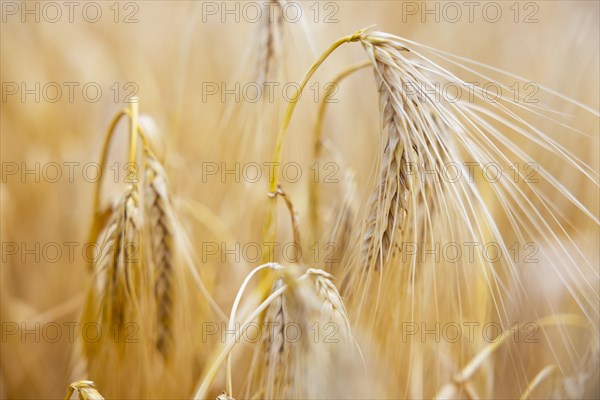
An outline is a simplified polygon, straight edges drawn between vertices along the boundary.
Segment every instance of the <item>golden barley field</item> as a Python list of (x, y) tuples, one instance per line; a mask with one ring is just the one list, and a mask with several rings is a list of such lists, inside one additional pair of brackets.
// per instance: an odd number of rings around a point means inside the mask
[(0, 1), (1, 146), (0, 397), (8, 399), (594, 399), (600, 396), (599, 176), (600, 142), (600, 4), (595, 1), (293, 1)]

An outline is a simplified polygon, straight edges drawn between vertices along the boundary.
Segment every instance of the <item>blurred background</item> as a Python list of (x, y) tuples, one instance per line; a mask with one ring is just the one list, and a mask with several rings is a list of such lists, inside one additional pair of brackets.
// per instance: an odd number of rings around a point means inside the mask
[[(3, 398), (61, 398), (69, 384), (72, 344), (64, 325), (76, 320), (89, 277), (84, 247), (91, 220), (93, 195), (101, 146), (109, 122), (133, 94), (140, 99), (140, 112), (152, 118), (164, 142), (165, 162), (175, 196), (199, 202), (220, 218), (220, 227), (242, 241), (256, 240), (260, 232), (267, 176), (252, 184), (205, 174), (208, 163), (219, 165), (226, 160), (270, 161), (276, 132), (285, 102), (277, 88), (275, 104), (267, 110), (225, 91), (255, 80), (259, 23), (252, 2), (155, 1), (77, 2), (2, 1), (0, 80), (3, 86), (0, 119), (2, 172), (1, 192), (2, 292), (1, 394)], [(377, 1), (302, 1), (288, 7), (290, 22), (299, 11), (302, 19), (288, 24), (282, 52), (282, 66), (275, 78), (280, 82), (297, 82), (320, 52), (338, 38), (369, 26), (522, 76), (579, 101), (595, 110), (599, 108), (600, 42), (598, 1), (473, 2), (473, 8), (462, 3)], [(355, 169), (359, 196), (367, 186), (378, 151), (378, 103), (372, 73), (363, 71), (343, 82), (329, 107), (326, 127), (344, 160)], [(346, 45), (329, 58), (314, 78), (315, 85), (303, 99), (291, 127), (284, 159), (310, 167), (308, 140), (315, 120), (316, 99), (324, 94), (324, 84), (346, 65), (365, 59), (360, 45)], [(201, 269), (218, 302), (227, 310), (250, 264), (212, 257)], [(598, 120), (567, 103), (548, 104), (572, 116), (573, 124), (590, 135), (587, 142), (562, 140), (574, 153), (598, 172)], [(120, 125), (111, 152), (111, 179), (104, 185), (103, 202), (112, 201), (111, 193), (123, 185), (126, 128)], [(286, 188), (295, 198), (300, 217), (306, 216), (306, 175), (297, 182), (288, 182)], [(183, 218), (197, 252), (212, 233), (188, 216)], [(573, 192), (597, 211), (597, 187), (585, 187), (571, 181)], [(597, 224), (574, 228), (577, 232), (592, 232), (582, 246), (597, 253)], [(53, 342), (50, 322), (60, 323), (63, 335)], [(250, 140), (241, 148), (238, 131), (250, 128)], [(258, 125), (259, 113), (272, 115), (273, 124)], [(341, 184), (327, 189), (327, 193), (341, 190)], [(32, 331), (23, 337), (23, 326)], [(561, 166), (551, 172), (560, 174)]]

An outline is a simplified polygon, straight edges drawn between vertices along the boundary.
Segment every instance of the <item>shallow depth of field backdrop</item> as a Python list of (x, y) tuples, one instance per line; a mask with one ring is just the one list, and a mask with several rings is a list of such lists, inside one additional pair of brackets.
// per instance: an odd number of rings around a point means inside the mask
[[(139, 99), (140, 124), (152, 134), (157, 156), (164, 163), (173, 209), (187, 236), (194, 269), (199, 272), (209, 294), (228, 316), (238, 289), (249, 272), (264, 261), (262, 238), (265, 213), (269, 212), (269, 165), (288, 101), (308, 67), (337, 39), (372, 25), (371, 30), (388, 33), (499, 69), (457, 61), (482, 74), (480, 76), (441, 57), (434, 59), (438, 64), (481, 87), (491, 82), (502, 82), (501, 97), (535, 100), (524, 105), (540, 112), (527, 114), (531, 125), (546, 134), (547, 146), (502, 125), (493, 125), (511, 144), (497, 137), (494, 143), (508, 156), (498, 161), (503, 179), (523, 178), (541, 165), (546, 174), (529, 187), (520, 186), (528, 195), (505, 200), (516, 188), (498, 194), (475, 167), (475, 183), (484, 195), (489, 216), (475, 210), (471, 220), (435, 218), (455, 192), (434, 194), (436, 208), (420, 211), (415, 239), (438, 255), (397, 244), (391, 250), (398, 261), (378, 269), (360, 264), (362, 235), (388, 131), (381, 131), (378, 85), (372, 67), (362, 68), (342, 80), (330, 96), (322, 122), (323, 150), (316, 165), (312, 157), (314, 130), (320, 104), (336, 74), (367, 57), (362, 43), (343, 44), (321, 65), (301, 96), (284, 140), (280, 182), (297, 215), (302, 262), (291, 262), (290, 248), (275, 250), (273, 259), (299, 275), (305, 268), (321, 268), (332, 273), (345, 303), (355, 341), (346, 351), (361, 356), (333, 357), (334, 350), (313, 343), (294, 352), (315, 352), (301, 361), (290, 358), (285, 378), (294, 391), (272, 391), (273, 382), (251, 375), (262, 345), (245, 340), (233, 350), (233, 397), (430, 398), (439, 395), (515, 399), (524, 394), (536, 398), (593, 398), (598, 395), (598, 214), (600, 5), (595, 1), (479, 2), (317, 1), (279, 2), (119, 1), (78, 2), (1, 1), (1, 398), (62, 398), (73, 380), (88, 379), (106, 396), (193, 398), (224, 342), (222, 320), (202, 294), (187, 265), (178, 296), (187, 304), (182, 337), (173, 339), (173, 346), (188, 355), (189, 366), (168, 375), (176, 383), (161, 389), (154, 379), (113, 378), (141, 362), (134, 359), (104, 366), (114, 372), (100, 377), (79, 375), (81, 316), (92, 281), (89, 236), (102, 144), (111, 121), (133, 95)], [(450, 249), (432, 240), (470, 225), (481, 232), (481, 241), (504, 241), (512, 266), (482, 267), (452, 262), (454, 247)], [(104, 205), (114, 202), (128, 184), (128, 124), (123, 121), (118, 125), (109, 152), (100, 199)], [(284, 201), (278, 196), (278, 244), (293, 243), (295, 233)], [(463, 380), (455, 377), (503, 331), (510, 335)], [(210, 383), (207, 397), (215, 398), (226, 389), (225, 364)], [(315, 179), (321, 191), (317, 211), (307, 192)], [(417, 258), (416, 273), (398, 272), (409, 265), (401, 254)], [(247, 315), (259, 302), (241, 301), (240, 315)], [(497, 230), (475, 224), (476, 215), (496, 223)], [(248, 298), (259, 292), (263, 274), (246, 291)], [(340, 225), (342, 204), (352, 211), (354, 216)], [(274, 22), (262, 13), (284, 15)], [(318, 230), (311, 225), (311, 214), (318, 219)], [(519, 112), (519, 101), (506, 109)], [(106, 325), (100, 335), (114, 334)], [(522, 150), (528, 157), (510, 158)], [(469, 250), (458, 242), (464, 258)], [(521, 208), (512, 216), (503, 210)], [(470, 94), (463, 88), (461, 102)]]

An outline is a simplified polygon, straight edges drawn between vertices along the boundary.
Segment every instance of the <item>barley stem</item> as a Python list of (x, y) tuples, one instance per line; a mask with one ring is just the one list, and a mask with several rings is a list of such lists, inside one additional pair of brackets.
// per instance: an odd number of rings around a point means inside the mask
[[(283, 140), (287, 131), (297, 103), (305, 86), (320, 66), (337, 48), (346, 43), (359, 41), (366, 29), (362, 29), (350, 35), (341, 38), (334, 42), (329, 48), (325, 50), (311, 66), (302, 79), (300, 84), (288, 104), (280, 130), (277, 138), (273, 160), (273, 172), (269, 178), (269, 191), (271, 195), (268, 202), (263, 232), (263, 243), (272, 242), (276, 236), (275, 220), (276, 200), (275, 195), (279, 182), (280, 163), (281, 161)], [(263, 256), (263, 261), (274, 261), (272, 252), (268, 251)]]
[(108, 157), (108, 149), (117, 125), (123, 116), (127, 114), (125, 110), (121, 110), (113, 119), (110, 124), (108, 129), (105, 135), (101, 153), (100, 168), (101, 172), (98, 183), (95, 188), (94, 203), (94, 210), (98, 210), (100, 201), (100, 191), (102, 179), (104, 175), (103, 172), (106, 161)]
[[(92, 226), (90, 230), (88, 243), (96, 243), (97, 237), (108, 216), (105, 210), (100, 210), (101, 192), (104, 172), (109, 152), (109, 147), (115, 132), (118, 124), (123, 116), (128, 116), (131, 121), (131, 132), (138, 132), (145, 147), (148, 147), (148, 142), (144, 133), (138, 122), (139, 105), (136, 98), (131, 98), (137, 102), (132, 103), (131, 109), (124, 109), (119, 111), (116, 116), (112, 119), (106, 132), (102, 146), (100, 164), (100, 175), (98, 180), (95, 185), (94, 193), (93, 208), (94, 212)], [(132, 152), (131, 145), (136, 145), (137, 139), (137, 135), (131, 134), (130, 141), (130, 163), (131, 161)], [(134, 106), (136, 115), (135, 130), (133, 130), (134, 126), (133, 120), (134, 118)]]
[(108, 218), (108, 214), (103, 211), (105, 210), (100, 210), (100, 206), (101, 190), (104, 167), (108, 157), (108, 149), (117, 125), (121, 118), (126, 114), (126, 110), (121, 110), (112, 120), (105, 135), (101, 153), (100, 168), (100, 176), (98, 181), (95, 186), (94, 194), (93, 213), (92, 224), (89, 235), (88, 243), (94, 243), (97, 241), (97, 237), (102, 227)]
[(332, 53), (339, 47), (346, 43), (358, 41), (362, 34), (362, 30), (354, 34), (340, 38), (321, 54), (319, 58), (313, 63), (302, 79), (299, 86), (289, 101), (277, 139), (274, 155), (274, 172), (270, 177), (270, 182), (269, 191), (275, 194), (279, 180), (279, 164), (281, 160), (283, 140), (288, 129), (297, 103), (305, 86), (320, 66), (328, 57)]
[[(338, 73), (327, 87), (325, 92), (319, 105), (318, 111), (313, 133), (313, 153), (312, 158), (313, 162), (317, 162), (321, 158), (322, 142), (322, 130), (324, 117), (326, 112), (329, 98), (342, 80), (351, 75), (355, 72), (373, 64), (370, 60), (365, 60), (352, 65)], [(318, 213), (320, 201), (320, 190), (319, 182), (315, 182), (312, 178), (309, 182), (309, 215), (312, 237), (312, 242), (317, 242), (320, 238), (319, 213)]]

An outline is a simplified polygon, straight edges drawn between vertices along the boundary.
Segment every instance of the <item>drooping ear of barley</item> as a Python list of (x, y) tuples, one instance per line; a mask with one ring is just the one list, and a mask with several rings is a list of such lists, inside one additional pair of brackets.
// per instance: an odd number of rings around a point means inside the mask
[[(162, 360), (155, 363), (164, 365), (159, 369), (160, 389), (154, 391), (157, 396), (174, 397), (188, 395), (194, 375), (193, 366), (196, 361), (191, 351), (194, 347), (189, 331), (190, 325), (189, 316), (192, 310), (188, 290), (185, 283), (187, 269), (184, 264), (189, 261), (187, 242), (183, 228), (177, 217), (169, 194), (167, 176), (161, 163), (147, 149), (144, 179), (144, 209), (147, 222), (148, 246), (148, 262), (151, 266), (153, 299), (155, 303), (156, 321), (155, 348)], [(191, 264), (189, 268), (196, 268)]]
[[(583, 180), (597, 186), (590, 168), (572, 155), (564, 144), (530, 123), (531, 118), (541, 116), (559, 129), (562, 125), (536, 108), (504, 98), (497, 102), (485, 102), (485, 93), (425, 56), (436, 57), (466, 73), (487, 79), (486, 74), (474, 72), (459, 59), (389, 34), (374, 32), (363, 35), (361, 41), (373, 63), (380, 100), (380, 113), (385, 145), (381, 158), (379, 178), (366, 212), (367, 226), (361, 261), (349, 267), (348, 275), (354, 276), (349, 285), (353, 300), (362, 304), (357, 309), (382, 347), (381, 362), (397, 369), (399, 360), (407, 372), (399, 382), (396, 394), (420, 398), (433, 396), (432, 386), (439, 387), (453, 378), (442, 368), (427, 383), (423, 379), (441, 359), (425, 349), (432, 344), (421, 337), (408, 337), (408, 344), (402, 344), (381, 333), (385, 330), (406, 333), (406, 323), (419, 328), (462, 322), (467, 314), (482, 326), (493, 321), (505, 332), (526, 314), (539, 316), (540, 304), (532, 302), (524, 284), (526, 261), (509, 256), (511, 243), (549, 248), (554, 257), (545, 258), (540, 267), (559, 282), (571, 300), (563, 305), (574, 313), (584, 315), (591, 321), (597, 319), (600, 309), (588, 301), (599, 296), (589, 279), (591, 260), (575, 261), (563, 240), (576, 247), (568, 228), (570, 221), (557, 206), (557, 199), (562, 199), (591, 224), (597, 224), (598, 217), (590, 207), (578, 199), (540, 163), (536, 182), (526, 180), (520, 171), (513, 180), (506, 176), (493, 181), (475, 177), (468, 170), (469, 164), (498, 165), (509, 171), (512, 159), (526, 163), (535, 158), (527, 151), (539, 145)], [(542, 347), (556, 355), (553, 362), (571, 369), (568, 357), (578, 358), (587, 344), (585, 339), (577, 352), (570, 350), (571, 336), (560, 327), (563, 336), (558, 335)], [(485, 341), (453, 344), (447, 341), (436, 342), (435, 349), (461, 366), (460, 357), (485, 354)], [(480, 376), (464, 383), (472, 393), (504, 393), (508, 396), (521, 395), (485, 386), (495, 380), (494, 372), (482, 363)], [(522, 365), (540, 356), (541, 347), (528, 347), (527, 352), (515, 350), (515, 346), (505, 345), (502, 355)], [(473, 90), (473, 98), (450, 101), (439, 92), (447, 82)], [(492, 260), (486, 250), (493, 246), (505, 256)], [(516, 368), (506, 368), (523, 380), (534, 379)], [(444, 250), (459, 246), (461, 254), (449, 256)], [(457, 168), (459, 178), (447, 175), (448, 167)], [(384, 266), (377, 270), (377, 279), (372, 279), (372, 269), (367, 266)], [(471, 256), (468, 250), (470, 245), (481, 246)], [(553, 304), (546, 309), (551, 314), (557, 311)], [(539, 372), (545, 365), (536, 362), (536, 368)], [(445, 299), (460, 299), (448, 303)], [(591, 328), (597, 332), (597, 322)]]
[[(100, 254), (93, 264), (94, 271), (82, 317), (82, 326), (95, 325), (102, 334), (97, 340), (90, 340), (84, 335), (78, 346), (85, 357), (73, 364), (76, 377), (92, 377), (110, 397), (186, 397), (190, 392), (199, 362), (191, 350), (196, 347), (189, 332), (190, 298), (185, 283), (186, 263), (193, 268), (182, 226), (176, 218), (169, 193), (166, 174), (154, 151), (158, 138), (149, 136), (132, 121), (132, 131), (141, 137), (144, 150), (141, 158), (135, 150), (136, 141), (131, 139), (130, 159), (136, 161), (140, 157), (144, 162), (143, 174), (139, 182), (136, 174), (131, 175), (132, 181), (116, 206), (109, 208), (112, 212), (99, 237)], [(132, 113), (125, 111), (136, 122), (137, 109)]]
[(172, 349), (174, 340), (173, 333), (173, 316), (177, 306), (175, 298), (177, 294), (175, 293), (174, 276), (179, 272), (174, 270), (175, 266), (174, 260), (177, 256), (174, 241), (174, 234), (173, 217), (169, 198), (168, 198), (166, 177), (162, 166), (153, 158), (147, 160), (146, 166), (144, 188), (146, 214), (148, 218), (151, 250), (151, 259), (154, 265), (154, 292), (157, 303), (157, 330), (156, 347), (163, 357), (167, 359)]
[[(447, 127), (448, 121), (441, 116), (435, 99), (428, 96), (427, 75), (418, 70), (406, 59), (410, 54), (409, 50), (401, 44), (390, 41), (375, 41), (362, 42), (375, 68), (375, 78), (379, 94), (380, 122), (385, 144), (379, 164), (379, 175), (367, 207), (366, 227), (362, 248), (362, 263), (364, 267), (377, 269), (389, 262), (391, 252), (397, 252), (402, 239), (415, 233), (419, 239), (426, 239), (423, 235), (431, 224), (436, 205), (447, 188), (447, 182), (441, 179), (441, 168), (449, 159), (449, 155), (455, 155)], [(414, 219), (408, 220), (413, 215)]]

